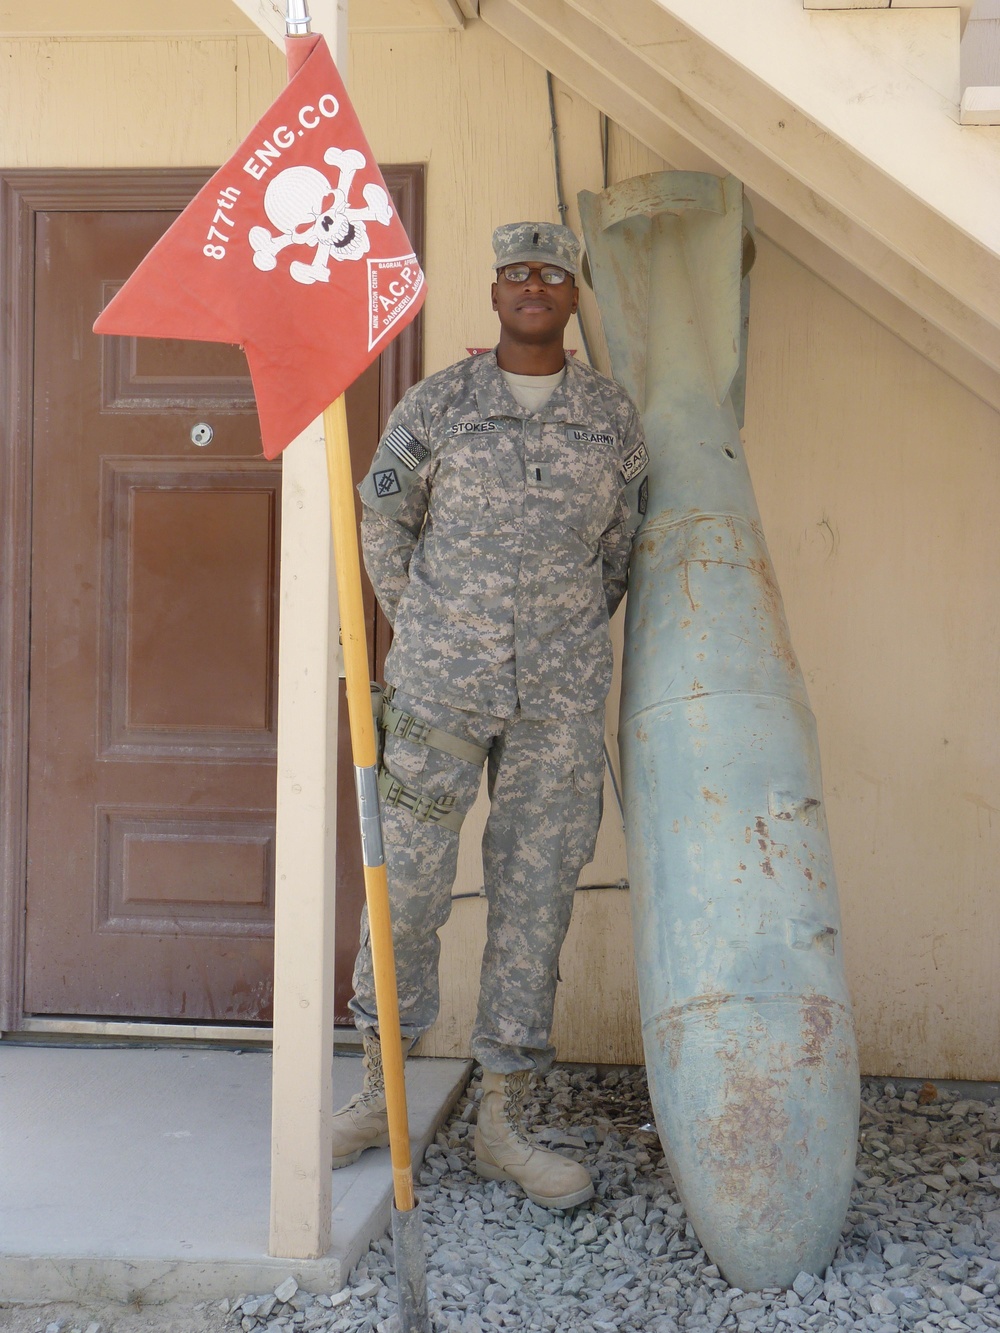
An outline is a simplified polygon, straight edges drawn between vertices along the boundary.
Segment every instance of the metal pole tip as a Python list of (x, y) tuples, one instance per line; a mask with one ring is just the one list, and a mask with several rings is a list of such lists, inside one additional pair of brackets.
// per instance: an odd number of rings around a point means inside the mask
[(311, 22), (308, 10), (307, 0), (286, 0), (285, 24), (287, 36), (301, 36), (310, 34)]

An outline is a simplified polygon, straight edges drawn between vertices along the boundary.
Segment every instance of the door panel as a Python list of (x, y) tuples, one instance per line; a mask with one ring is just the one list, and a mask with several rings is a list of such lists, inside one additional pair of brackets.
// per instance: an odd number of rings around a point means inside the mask
[[(30, 1013), (202, 1020), (268, 1020), (271, 1006), (277, 613), (280, 465), (263, 461), (246, 363), (238, 349), (165, 340), (100, 339), (89, 331), (97, 312), (170, 222), (171, 214), (52, 212), (37, 215), (33, 501), (32, 517), (25, 1009)], [(192, 443), (190, 429), (202, 419), (215, 431), (207, 448)]]
[[(1, 485), (8, 578), (0, 583), (0, 616), (9, 655), (0, 672), (0, 722), (7, 798), (0, 813), (0, 1010), (5, 1025), (16, 1029), (23, 1013), (205, 1021), (270, 1020), (280, 466), (262, 460), (247, 364), (238, 350), (213, 343), (94, 337), (91, 322), (202, 181), (198, 172), (8, 172), (0, 176), (0, 261), (11, 317), (0, 332), (4, 394)], [(420, 316), (347, 396), (355, 472), (363, 474), (392, 405), (421, 372)], [(354, 795), (341, 807), (338, 868), (338, 1015), (344, 1017), (363, 891)], [(389, 191), (419, 255), (423, 247), (423, 168), (383, 167)], [(366, 584), (366, 610), (376, 675), (388, 645), (389, 631)], [(341, 732), (340, 764), (353, 793), (353, 770), (346, 724)], [(210, 447), (196, 448), (189, 431), (202, 420), (216, 431)]]
[(105, 497), (101, 538), (108, 555), (102, 612), (103, 656), (111, 669), (99, 681), (106, 727), (104, 745), (123, 755), (131, 750), (201, 752), (206, 758), (224, 746), (231, 755), (273, 755), (275, 746), (272, 598), (275, 567), (276, 497), (272, 484), (261, 490), (259, 475), (242, 463), (204, 461), (196, 471), (178, 469), (175, 464), (105, 460), (102, 480)]

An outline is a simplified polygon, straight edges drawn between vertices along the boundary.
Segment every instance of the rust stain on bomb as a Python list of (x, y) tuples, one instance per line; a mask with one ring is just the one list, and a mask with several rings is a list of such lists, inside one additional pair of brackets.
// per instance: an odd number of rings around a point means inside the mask
[(826, 1064), (828, 1056), (827, 1049), (834, 1028), (834, 1020), (830, 1004), (809, 1000), (802, 1003), (802, 1055), (798, 1063), (802, 1065), (820, 1066)]
[(689, 566), (690, 562), (684, 561), (681, 566), (681, 574), (683, 589), (688, 600), (692, 611), (698, 611), (698, 606), (693, 597), (690, 586)]
[(739, 1210), (744, 1224), (759, 1227), (766, 1224), (772, 1198), (773, 1182), (781, 1170), (790, 1118), (784, 1107), (785, 1085), (782, 1080), (739, 1068), (739, 1058), (731, 1058), (722, 1101), (723, 1113), (710, 1121), (700, 1146), (704, 1159), (718, 1163), (716, 1186), (720, 1195)]

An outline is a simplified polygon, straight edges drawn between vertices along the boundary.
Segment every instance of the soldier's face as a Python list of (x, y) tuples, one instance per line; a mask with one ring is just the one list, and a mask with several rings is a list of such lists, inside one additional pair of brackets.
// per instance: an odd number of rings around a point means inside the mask
[(577, 308), (580, 293), (569, 273), (561, 284), (550, 284), (542, 281), (541, 270), (551, 265), (530, 265), (527, 279), (522, 282), (512, 282), (500, 272), (491, 289), (493, 310), (497, 312), (502, 330), (522, 342), (550, 343), (556, 338), (560, 338), (569, 320)]

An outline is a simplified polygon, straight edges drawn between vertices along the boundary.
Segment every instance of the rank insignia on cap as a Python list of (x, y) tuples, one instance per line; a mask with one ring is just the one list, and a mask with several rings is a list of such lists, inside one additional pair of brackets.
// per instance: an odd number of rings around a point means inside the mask
[(388, 449), (392, 451), (409, 470), (416, 470), (429, 456), (430, 450), (411, 433), (403, 427), (396, 427), (384, 437), (383, 442)]
[(380, 497), (387, 497), (399, 493), (401, 489), (396, 471), (392, 468), (378, 471), (373, 474), (373, 483), (376, 494)]
[(580, 241), (566, 225), (543, 222), (522, 222), (501, 225), (493, 232), (494, 269), (508, 265), (527, 262), (547, 263), (564, 269), (575, 276), (579, 265)]

